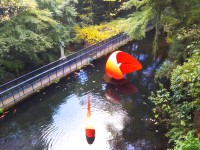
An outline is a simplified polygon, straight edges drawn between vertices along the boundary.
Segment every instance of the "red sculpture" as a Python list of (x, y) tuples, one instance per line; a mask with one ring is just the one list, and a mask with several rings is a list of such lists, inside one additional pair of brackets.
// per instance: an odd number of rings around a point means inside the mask
[(118, 79), (123, 79), (123, 75), (132, 72), (142, 69), (142, 65), (133, 57), (127, 53), (120, 51), (116, 51), (111, 54), (106, 63), (106, 67), (105, 68), (107, 76), (108, 76), (115, 79), (120, 80)]

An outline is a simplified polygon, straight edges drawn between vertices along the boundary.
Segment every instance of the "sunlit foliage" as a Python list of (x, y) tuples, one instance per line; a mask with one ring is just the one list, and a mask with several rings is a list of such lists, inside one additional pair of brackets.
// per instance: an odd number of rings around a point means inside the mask
[(121, 21), (112, 21), (114, 22), (103, 24), (91, 26), (88, 26), (81, 28), (77, 26), (78, 27), (75, 27), (76, 34), (78, 39), (83, 41), (86, 42), (86, 45), (94, 44), (101, 41), (109, 38), (123, 31), (124, 29), (120, 24)]
[(12, 17), (17, 15), (18, 13), (23, 11), (30, 7), (35, 8), (37, 6), (37, 2), (36, 4), (35, 0), (22, 0), (24, 1), (18, 0), (1, 0), (0, 3), (0, 22), (2, 22), (8, 20)]
[(184, 140), (178, 140), (176, 141), (176, 145), (174, 149), (175, 150), (199, 150), (200, 146), (200, 136), (198, 137), (194, 137), (194, 133), (193, 131), (189, 131), (186, 135), (181, 138)]

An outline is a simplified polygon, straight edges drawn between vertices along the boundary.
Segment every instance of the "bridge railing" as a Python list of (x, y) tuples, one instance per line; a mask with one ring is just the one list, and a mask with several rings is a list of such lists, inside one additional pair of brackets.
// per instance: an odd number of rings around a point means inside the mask
[(108, 52), (112, 50), (117, 46), (124, 43), (124, 39), (126, 42), (129, 38), (128, 36), (122, 33), (119, 34), (104, 41), (103, 41), (85, 48), (77, 52), (70, 55), (63, 59), (60, 59), (44, 66), (31, 72), (20, 77), (0, 86), (0, 107), (2, 107), (19, 100), (20, 98), (21, 97), (29, 94), (34, 92), (34, 91), (39, 89), (40, 87), (50, 83), (54, 80), (59, 78), (76, 70), (87, 63), (96, 58), (100, 57)]
[[(21, 76), (13, 80), (2, 85), (0, 85), (0, 92), (1, 92), (14, 86), (18, 84), (19, 84), (25, 80), (26, 80), (36, 75), (53, 67), (56, 66), (62, 62), (64, 60), (58, 59), (60, 60), (57, 60), (42, 67), (35, 70), (31, 72)], [(101, 47), (108, 43), (108, 42), (114, 40), (112, 39), (118, 38), (124, 34), (122, 33), (118, 34), (117, 35), (105, 40), (100, 42), (93, 45), (91, 45), (87, 47), (80, 50), (79, 51), (67, 56), (65, 59), (65, 61), (69, 60), (75, 57), (85, 53), (94, 49), (101, 46)]]

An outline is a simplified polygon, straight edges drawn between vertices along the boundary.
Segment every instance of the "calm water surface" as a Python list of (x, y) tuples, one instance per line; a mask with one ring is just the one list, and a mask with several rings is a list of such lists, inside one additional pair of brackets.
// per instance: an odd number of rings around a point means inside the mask
[[(6, 117), (0, 121), (0, 149), (4, 150), (64, 150), (141, 150), (166, 149), (166, 140), (163, 133), (154, 125), (153, 119), (153, 115), (151, 110), (153, 105), (148, 98), (151, 91), (155, 89), (155, 84), (153, 78), (155, 71), (163, 55), (159, 55), (154, 61), (151, 55), (153, 36), (149, 33), (148, 37), (140, 41), (131, 42), (121, 48), (121, 50), (125, 51), (134, 56), (143, 65), (143, 69), (134, 73), (129, 74), (125, 77), (131, 82), (125, 87), (115, 87), (106, 83), (103, 79), (105, 65), (108, 55), (95, 61), (90, 65), (70, 75), (65, 77), (58, 83), (50, 86), (32, 96), (25, 101), (9, 111)], [(86, 142), (85, 129), (87, 102), (87, 98), (90, 94), (91, 102), (91, 109), (92, 119), (96, 132), (95, 141), (90, 145)], [(166, 51), (165, 45), (161, 44), (160, 49)]]

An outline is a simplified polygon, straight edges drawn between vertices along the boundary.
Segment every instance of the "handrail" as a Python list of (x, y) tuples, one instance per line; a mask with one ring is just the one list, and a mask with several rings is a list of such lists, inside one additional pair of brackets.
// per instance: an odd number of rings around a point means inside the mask
[(20, 79), (23, 77), (24, 77), (31, 74), (32, 73), (44, 68), (58, 61), (59, 61), (59, 59), (43, 66), (32, 71), (19, 77), (12, 80), (1, 85), (0, 84), (0, 88), (7, 85), (8, 84)]
[[(30, 72), (19, 77), (8, 82), (1, 85), (0, 84), (0, 88), (4, 87), (5, 85), (5, 87), (9, 85), (10, 84), (14, 84), (14, 82), (28, 76), (29, 75), (30, 75), (36, 72), (37, 71), (38, 71), (45, 68), (46, 67), (47, 67), (56, 63), (62, 60), (59, 59), (57, 60), (52, 62), (48, 64), (37, 69)], [(93, 46), (95, 47), (96, 45), (100, 46), (99, 44), (104, 42), (105, 41), (109, 41), (107, 40), (112, 39), (116, 37), (117, 36), (119, 36), (124, 33), (120, 33), (112, 37), (102, 41), (93, 45), (91, 45), (78, 51), (78, 52), (73, 53), (69, 55), (65, 58), (63, 59), (66, 59), (72, 57), (72, 56), (82, 52), (85, 50), (89, 49)]]
[[(66, 61), (49, 69), (45, 71), (42, 71), (44, 72), (38, 74), (33, 77), (26, 80), (14, 86), (12, 86), (12, 87), (5, 90), (1, 92), (0, 91), (0, 95), (1, 95), (17, 87), (22, 85), (27, 82), (29, 82), (29, 81), (42, 75), (53, 70), (62, 66), (72, 61), (73, 60), (74, 60), (89, 53), (95, 49), (101, 46), (99, 45), (93, 49), (90, 50), (84, 53), (72, 58), (73, 59), (68, 60), (66, 59)], [(112, 42), (113, 41), (122, 37), (125, 36), (124, 34), (120, 35), (122, 33), (120, 33), (117, 38), (113, 38), (113, 37), (109, 39), (113, 39), (109, 41), (108, 42), (103, 44), (104, 45), (105, 45)], [(58, 61), (64, 61), (65, 59), (61, 59)], [(72, 54), (77, 54), (79, 52), (81, 51), (79, 51), (75, 53)], [(38, 70), (44, 67), (43, 65), (43, 67), (36, 69)], [(82, 50), (83, 50), (82, 48), (81, 52)], [(30, 74), (29, 72), (28, 74)]]

